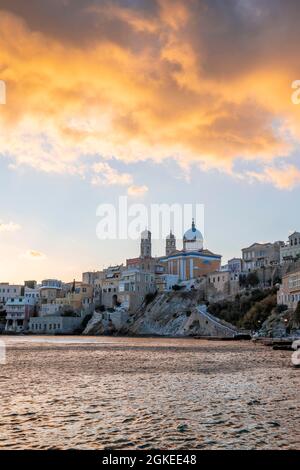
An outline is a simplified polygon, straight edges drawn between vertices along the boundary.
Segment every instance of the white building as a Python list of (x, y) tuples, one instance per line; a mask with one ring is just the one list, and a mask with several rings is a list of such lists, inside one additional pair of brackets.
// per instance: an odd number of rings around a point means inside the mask
[(17, 298), (12, 298), (8, 300), (5, 306), (6, 312), (6, 322), (5, 331), (10, 332), (21, 332), (27, 330), (29, 322), (30, 317), (34, 314), (35, 310), (35, 306), (36, 302), (34, 298), (26, 297), (22, 296)]
[(278, 305), (286, 305), (290, 309), (295, 310), (297, 307), (299, 301), (300, 303), (300, 268), (299, 262), (289, 266), (287, 271), (282, 278), (282, 283), (277, 293), (277, 301)]
[(155, 273), (145, 272), (136, 269), (134, 270), (128, 270), (124, 271), (121, 278), (119, 282), (119, 296), (120, 300), (124, 306), (131, 310), (134, 310), (140, 306), (143, 302), (146, 294), (150, 293), (154, 293), (156, 291), (155, 278)]
[(280, 264), (280, 252), (283, 241), (277, 241), (273, 243), (255, 243), (248, 247), (242, 249), (243, 267), (243, 272), (249, 272), (254, 271), (260, 268), (272, 266), (273, 267)]
[(58, 314), (62, 311), (63, 307), (64, 306), (60, 303), (61, 304), (55, 303), (44, 303), (46, 304), (42, 304), (40, 308), (39, 315), (41, 317), (49, 316)]
[(56, 315), (41, 317), (36, 317), (30, 318), (29, 325), (29, 329), (31, 333), (38, 334), (72, 334), (82, 323), (84, 317), (67, 317)]
[(280, 262), (283, 263), (287, 262), (294, 261), (299, 257), (300, 257), (300, 232), (294, 232), (294, 233), (290, 235), (287, 243), (280, 247)]
[(228, 261), (228, 270), (233, 273), (239, 274), (243, 272), (242, 259), (240, 258), (233, 258), (229, 260)]
[(42, 281), (42, 287), (52, 287), (58, 289), (62, 289), (62, 281), (57, 279), (46, 279)]
[(22, 290), (23, 286), (19, 285), (11, 285), (8, 283), (0, 283), (0, 303), (6, 304), (7, 301), (12, 298), (20, 297), (22, 294)]
[(89, 284), (94, 286), (97, 281), (104, 278), (104, 274), (103, 271), (89, 271), (91, 272), (86, 272), (82, 273), (82, 282), (85, 284)]
[(33, 303), (35, 304), (39, 302), (40, 300), (40, 288), (38, 287), (33, 288), (25, 287), (24, 292), (24, 297), (27, 299), (32, 299)]
[(123, 265), (118, 265), (114, 266), (110, 266), (103, 271), (104, 275), (103, 279), (98, 282), (101, 287), (101, 301), (104, 306), (108, 308), (115, 307), (118, 303), (119, 299), (118, 298), (119, 282), (121, 278), (124, 269)]
[(166, 274), (160, 274), (155, 277), (155, 279), (156, 287), (159, 292), (170, 291), (172, 290), (173, 286), (178, 284), (179, 282), (179, 277), (178, 275)]
[(207, 278), (209, 287), (213, 287), (217, 292), (226, 295), (232, 295), (238, 293), (239, 283), (239, 275), (230, 271), (217, 271), (209, 274)]

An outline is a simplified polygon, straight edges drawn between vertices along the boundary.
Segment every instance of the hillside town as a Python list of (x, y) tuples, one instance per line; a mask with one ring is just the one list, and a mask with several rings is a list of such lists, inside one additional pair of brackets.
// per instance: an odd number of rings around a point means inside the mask
[[(276, 295), (276, 304), (270, 313), (285, 313), (285, 322), (288, 314), (293, 314), (299, 309), (300, 301), (300, 231), (290, 234), (287, 242), (279, 241), (264, 243), (255, 243), (241, 250), (241, 256), (228, 260), (227, 264), (222, 265), (222, 256), (211, 251), (205, 247), (203, 237), (193, 221), (190, 229), (184, 233), (182, 249), (178, 249), (176, 237), (171, 230), (165, 241), (165, 255), (158, 257), (152, 257), (151, 231), (145, 230), (141, 233), (139, 257), (127, 259), (125, 264), (110, 266), (100, 271), (83, 272), (81, 281), (74, 280), (68, 283), (55, 279), (45, 279), (39, 284), (34, 280), (25, 281), (23, 285), (16, 285), (5, 282), (0, 282), (0, 332), (4, 334), (81, 334), (94, 316), (108, 327), (102, 330), (108, 332), (122, 331), (134, 315), (139, 315), (158, 296), (169, 294), (167, 302), (171, 299), (170, 294), (192, 293), (199, 304), (209, 310), (201, 313), (216, 323), (210, 313), (220, 318), (218, 310), (221, 303), (224, 312), (224, 302), (241, 305), (243, 295), (248, 297), (258, 292), (267, 292), (256, 299), (263, 301), (268, 294)], [(257, 330), (262, 327), (262, 322), (259, 318), (251, 329)], [(178, 295), (173, 301), (178, 306), (180, 302)], [(158, 315), (164, 315), (161, 308)]]

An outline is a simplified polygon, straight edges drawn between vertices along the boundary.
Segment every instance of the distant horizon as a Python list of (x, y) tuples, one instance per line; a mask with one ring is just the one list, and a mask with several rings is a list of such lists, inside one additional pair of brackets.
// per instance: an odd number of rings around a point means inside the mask
[[(135, 256), (127, 256), (124, 260), (117, 262), (111, 263), (101, 267), (82, 270), (81, 272), (77, 271), (77, 276), (71, 277), (67, 279), (60, 276), (49, 276), (45, 275), (37, 279), (32, 278), (30, 276), (22, 280), (14, 281), (16, 280), (4, 280), (0, 279), (0, 284), (3, 284), (7, 282), (11, 284), (23, 284), (28, 281), (36, 281), (39, 285), (43, 280), (50, 279), (56, 279), (61, 281), (64, 283), (69, 283), (74, 281), (79, 282), (82, 280), (82, 274), (88, 272), (96, 272), (101, 271), (112, 266), (122, 265), (126, 267), (126, 259), (137, 258), (140, 256), (139, 247), (139, 241), (138, 243), (138, 251)], [(279, 241), (286, 243), (288, 241), (286, 240), (275, 239), (277, 240), (261, 241), (255, 241), (246, 246), (242, 247), (239, 254), (226, 258), (226, 262), (222, 254), (215, 251), (215, 253), (220, 254), (222, 258), (221, 266), (226, 266), (229, 260), (234, 258), (238, 258), (242, 259), (242, 255), (241, 250), (256, 243), (260, 244), (280, 242)], [(153, 254), (152, 258), (158, 258), (165, 255), (165, 246), (163, 246), (163, 254)], [(177, 239), (176, 242), (180, 241), (180, 246), (177, 245), (177, 249), (182, 250), (182, 239)], [(205, 240), (204, 241), (204, 249), (206, 249)], [(289, 232), (289, 235), (294, 232), (294, 230)], [(114, 242), (117, 243), (117, 241)]]

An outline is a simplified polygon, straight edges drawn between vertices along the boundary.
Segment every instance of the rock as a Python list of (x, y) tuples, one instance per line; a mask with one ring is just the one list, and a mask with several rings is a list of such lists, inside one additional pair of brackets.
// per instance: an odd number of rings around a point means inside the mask
[(260, 405), (262, 403), (258, 400), (252, 400), (248, 402), (247, 405), (250, 406), (256, 405)]
[(292, 354), (291, 362), (292, 360), (292, 365), (296, 367), (300, 367), (300, 349), (296, 351)]
[(282, 313), (277, 313), (273, 312), (262, 325), (262, 326), (258, 334), (259, 337), (281, 338), (290, 337), (300, 337), (300, 330), (296, 328), (294, 322), (292, 325), (293, 328), (287, 329), (286, 321), (287, 315), (292, 315), (291, 311), (286, 311)]
[(292, 345), (292, 349), (296, 351), (299, 349), (300, 349), (300, 340), (295, 340)]
[(205, 304), (200, 306), (203, 297), (200, 291), (195, 289), (188, 292), (183, 291), (159, 293), (151, 303), (133, 315), (131, 325), (128, 326), (128, 334), (139, 335), (153, 335), (178, 337), (189, 336), (212, 336), (217, 337), (234, 336), (238, 331), (231, 325), (208, 314)]
[(279, 423), (275, 421), (272, 421), (267, 423), (273, 427), (280, 427), (280, 423)]
[(188, 429), (188, 425), (186, 424), (180, 424), (177, 426), (177, 430), (182, 433), (187, 431)]
[(92, 318), (87, 325), (83, 333), (85, 335), (119, 334), (133, 336), (150, 335), (180, 337), (195, 336), (222, 337), (233, 337), (239, 332), (235, 327), (215, 317), (207, 312), (206, 305), (200, 303), (204, 295), (198, 290), (194, 289), (190, 291), (183, 291), (159, 293), (152, 302), (144, 306), (139, 310), (130, 316), (130, 321), (123, 322), (121, 326), (116, 327), (116, 322), (103, 319), (113, 315), (106, 315), (107, 312), (95, 312)]

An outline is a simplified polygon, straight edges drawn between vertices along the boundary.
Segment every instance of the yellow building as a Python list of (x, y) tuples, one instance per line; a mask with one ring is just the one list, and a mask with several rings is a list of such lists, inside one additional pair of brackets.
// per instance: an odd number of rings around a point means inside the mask
[(183, 251), (176, 251), (161, 259), (161, 262), (164, 263), (166, 273), (173, 275), (177, 275), (181, 281), (197, 278), (212, 272), (220, 270), (221, 264), (221, 256), (213, 253), (208, 250), (203, 248), (203, 237), (200, 231), (196, 229), (195, 224), (193, 220), (191, 229), (185, 232), (183, 239)]
[(58, 298), (53, 302), (57, 305), (65, 306), (69, 306), (75, 310), (79, 310), (83, 309), (86, 310), (90, 308), (93, 302), (93, 286), (84, 283), (78, 282), (74, 282), (72, 290), (66, 293), (65, 297), (61, 298)]

